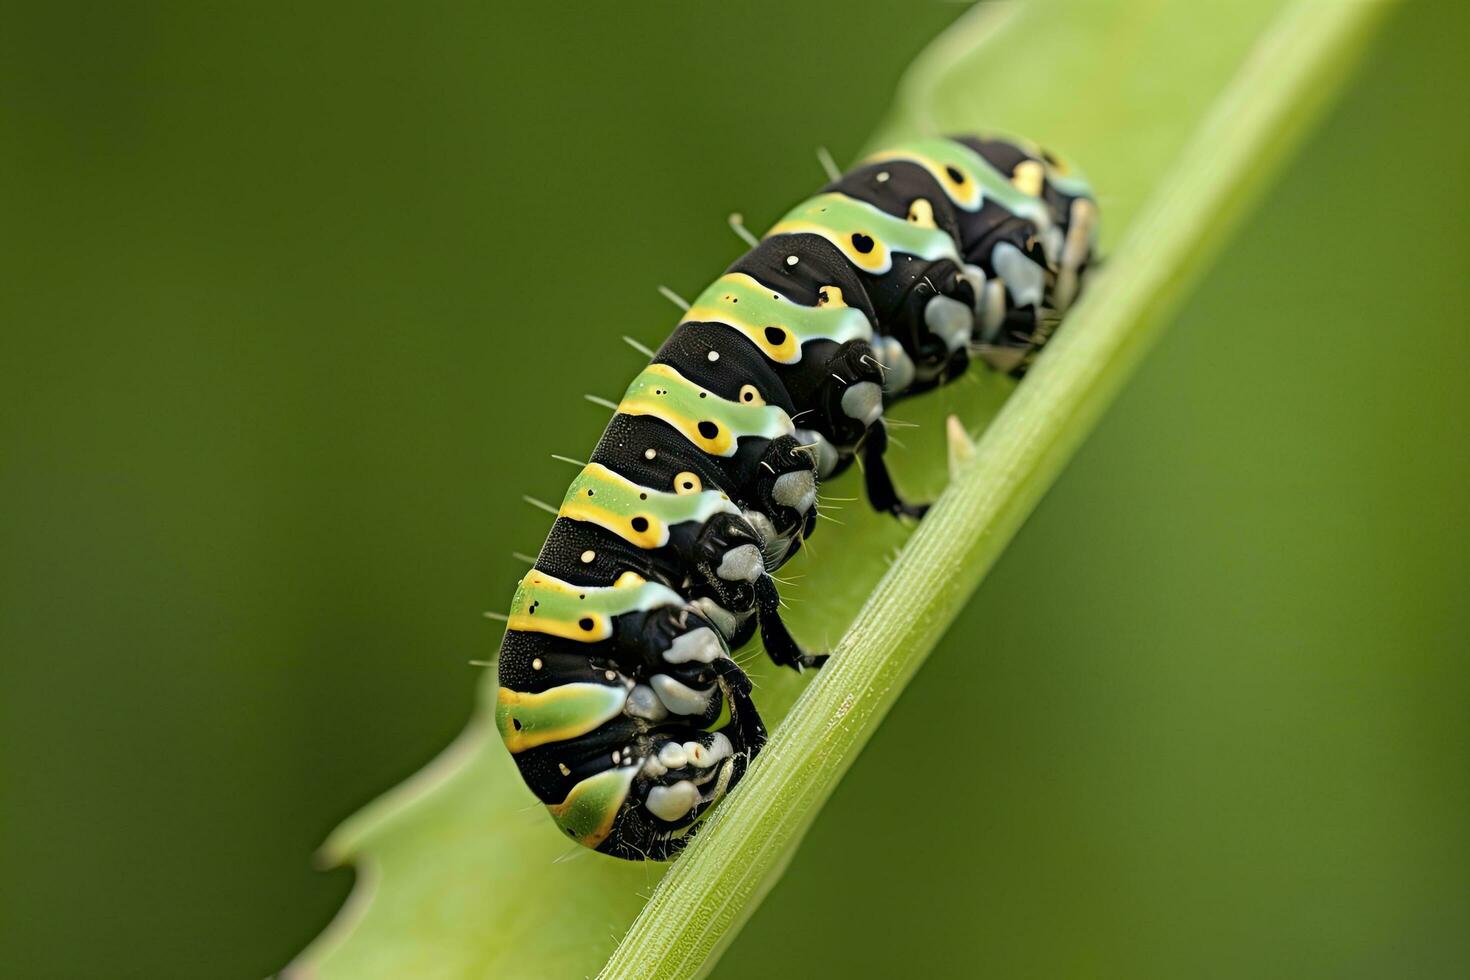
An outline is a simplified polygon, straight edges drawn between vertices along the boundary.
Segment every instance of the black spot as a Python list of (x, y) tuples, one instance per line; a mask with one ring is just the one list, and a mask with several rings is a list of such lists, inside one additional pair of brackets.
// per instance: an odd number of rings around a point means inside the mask
[(585, 631), (592, 631), (594, 627), (594, 620), (589, 617), (585, 617), (578, 620), (579, 627)]
[(767, 341), (774, 346), (779, 346), (785, 343), (787, 335), (783, 328), (775, 326), (768, 326), (764, 328), (764, 335)]
[(946, 173), (953, 182), (957, 184), (962, 184), (965, 180), (964, 174), (956, 168), (952, 166), (946, 166)]
[(684, 489), (689, 490), (693, 489), (693, 483), (687, 480), (682, 483)]
[(513, 728), (516, 732), (522, 730), (522, 725), (521, 721), (517, 718), (511, 718)]
[(853, 233), (851, 239), (853, 247), (861, 254), (868, 254), (874, 249), (874, 242), (872, 238), (862, 233)]
[(592, 489), (588, 489), (587, 492), (587, 496), (591, 497), (594, 496), (594, 492)]
[(707, 396), (707, 392), (700, 391), (699, 396), (701, 398), (706, 398)]
[(642, 491), (639, 495), (639, 500), (647, 500), (647, 493)]
[(635, 532), (642, 533), (648, 530), (649, 524), (648, 520), (644, 517), (640, 516), (636, 516), (631, 520), (630, 524)]
[(719, 435), (719, 426), (715, 423), (707, 420), (703, 420), (699, 422), (697, 427), (700, 435), (706, 439), (713, 440)]

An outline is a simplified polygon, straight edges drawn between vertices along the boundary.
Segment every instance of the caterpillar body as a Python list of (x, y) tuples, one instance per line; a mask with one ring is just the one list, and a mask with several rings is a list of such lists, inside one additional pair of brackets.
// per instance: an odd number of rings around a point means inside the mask
[(586, 466), (566, 493), (543, 549), (515, 593), (499, 655), (496, 724), (525, 781), (570, 840), (620, 858), (665, 860), (682, 847), (701, 818), (737, 784), (767, 737), (746, 676), (730, 655), (758, 631), (771, 658), (793, 668), (817, 667), (827, 658), (801, 649), (783, 624), (773, 572), (797, 552), (816, 524), (818, 483), (861, 458), (866, 493), (875, 509), (919, 517), (924, 509), (899, 498), (885, 464), (884, 405), (956, 378), (974, 359), (1019, 376), (1082, 287), (1095, 241), (1096, 207), (1087, 183), (1047, 152), (1020, 141), (957, 136), (918, 140), (872, 156), (791, 211), (694, 301), (674, 331), (628, 388)]

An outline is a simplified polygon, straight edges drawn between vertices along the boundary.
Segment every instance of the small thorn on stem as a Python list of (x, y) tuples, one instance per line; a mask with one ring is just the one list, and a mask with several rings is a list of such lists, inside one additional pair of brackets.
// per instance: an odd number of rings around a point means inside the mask
[(975, 456), (975, 444), (956, 415), (951, 414), (946, 421), (946, 432), (948, 451), (948, 466), (951, 479), (955, 479), (962, 466)]

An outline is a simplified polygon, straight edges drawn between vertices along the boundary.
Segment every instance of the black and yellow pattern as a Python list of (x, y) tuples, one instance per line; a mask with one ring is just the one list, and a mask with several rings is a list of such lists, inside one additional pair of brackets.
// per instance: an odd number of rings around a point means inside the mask
[(803, 651), (785, 629), (772, 573), (798, 550), (815, 525), (818, 482), (862, 458), (866, 491), (874, 507), (900, 515), (923, 515), (897, 496), (885, 465), (884, 405), (949, 381), (976, 359), (1019, 376), (1080, 290), (1093, 253), (1097, 212), (1086, 182), (1049, 153), (1019, 141), (962, 137), (920, 140), (874, 155), (793, 209), (695, 301), (663, 346), (628, 388), (595, 451), (565, 496), (546, 544), (514, 597), (500, 654), (496, 723), (523, 776), (569, 839), (618, 857), (663, 859), (678, 851), (706, 811), (736, 784), (766, 738), (747, 678), (729, 654), (759, 631), (773, 660), (797, 668), (818, 666), (826, 658)]

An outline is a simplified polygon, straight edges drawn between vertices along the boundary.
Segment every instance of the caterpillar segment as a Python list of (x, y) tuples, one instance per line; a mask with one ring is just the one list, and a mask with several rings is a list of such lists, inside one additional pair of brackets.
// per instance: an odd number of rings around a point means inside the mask
[(672, 334), (629, 385), (594, 452), (565, 495), (543, 549), (516, 592), (501, 649), (496, 723), (526, 782), (568, 838), (616, 857), (664, 859), (678, 851), (709, 809), (736, 785), (767, 737), (746, 676), (730, 655), (758, 633), (774, 662), (798, 669), (819, 666), (826, 657), (803, 650), (783, 623), (773, 574), (816, 528), (818, 483), (862, 459), (866, 494), (878, 510), (920, 517), (925, 508), (900, 499), (886, 466), (885, 405), (945, 383), (966, 370), (972, 358), (1019, 377), (1083, 286), (1096, 235), (1096, 209), (1085, 181), (1046, 151), (1020, 141), (962, 137), (919, 140), (872, 156), (793, 209), (688, 305)]

